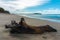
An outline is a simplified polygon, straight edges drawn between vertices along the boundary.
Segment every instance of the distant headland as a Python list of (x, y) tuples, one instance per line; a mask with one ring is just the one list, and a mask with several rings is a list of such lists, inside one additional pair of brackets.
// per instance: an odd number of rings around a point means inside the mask
[(33, 13), (36, 14), (43, 15), (41, 13)]
[(0, 7), (0, 13), (9, 14), (10, 14), (10, 12), (6, 10), (5, 9)]

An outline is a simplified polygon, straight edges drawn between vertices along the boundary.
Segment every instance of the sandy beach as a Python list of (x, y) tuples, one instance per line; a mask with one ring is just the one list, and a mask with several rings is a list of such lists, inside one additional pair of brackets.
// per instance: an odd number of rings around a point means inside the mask
[(51, 26), (56, 29), (57, 29), (58, 32), (54, 33), (56, 32), (47, 33), (41, 34), (22, 34), (14, 35), (10, 35), (8, 30), (6, 29), (5, 29), (4, 25), (6, 24), (10, 24), (11, 19), (12, 20), (17, 20), (15, 21), (19, 22), (21, 17), (23, 17), (23, 16), (14, 15), (10, 14), (0, 14), (0, 40), (60, 40), (60, 23), (52, 22), (45, 20), (36, 19), (25, 17), (24, 16), (26, 23), (29, 25), (36, 26), (40, 26), (47, 25), (47, 24)]

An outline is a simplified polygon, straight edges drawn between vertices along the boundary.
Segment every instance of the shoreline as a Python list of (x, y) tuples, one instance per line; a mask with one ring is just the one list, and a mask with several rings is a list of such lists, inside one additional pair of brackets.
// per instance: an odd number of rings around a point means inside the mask
[(58, 30), (60, 30), (60, 23), (51, 21), (40, 19), (33, 18), (22, 16), (19, 15), (17, 16), (24, 17), (27, 24), (34, 26), (38, 26), (49, 25)]
[[(51, 19), (45, 18), (39, 17), (41, 18), (32, 17), (24, 15), (21, 16), (23, 16), (26, 17), (35, 19), (42, 20), (46, 20), (50, 22), (55, 22), (60, 23), (60, 21), (59, 20)], [(20, 16), (22, 15), (18, 15), (19, 16)]]
[[(52, 22), (45, 20), (37, 19), (25, 17), (23, 16), (15, 15), (9, 14), (11, 15), (7, 14), (8, 15), (4, 14), (0, 14), (0, 40), (45, 40), (43, 37), (43, 36), (48, 38), (45, 39), (48, 40), (60, 40), (60, 23)], [(15, 36), (10, 36), (9, 31), (6, 30), (4, 25), (6, 24), (10, 24), (11, 20), (16, 20), (14, 21), (19, 22), (21, 17), (24, 17), (25, 20), (28, 25), (35, 26), (40, 26), (47, 25), (47, 24), (56, 29), (57, 29), (58, 32), (55, 33), (51, 32), (53, 33), (49, 33), (41, 34), (43, 35), (38, 34), (34, 35), (36, 34), (30, 34), (32, 35), (28, 34), (21, 34), (17, 36), (19, 37)]]

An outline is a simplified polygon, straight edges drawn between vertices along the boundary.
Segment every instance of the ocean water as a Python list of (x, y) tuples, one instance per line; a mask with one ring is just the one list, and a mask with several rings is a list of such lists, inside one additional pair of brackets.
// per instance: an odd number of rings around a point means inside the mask
[(47, 20), (49, 21), (56, 22), (60, 23), (60, 14), (41, 14), (43, 15), (37, 14), (22, 14), (22, 16), (26, 16), (26, 17), (38, 19)]

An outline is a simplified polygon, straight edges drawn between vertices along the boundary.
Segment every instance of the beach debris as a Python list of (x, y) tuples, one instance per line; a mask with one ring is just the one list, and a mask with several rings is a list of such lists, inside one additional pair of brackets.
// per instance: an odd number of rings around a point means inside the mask
[(41, 38), (48, 39), (46, 38), (48, 37), (44, 36)]
[(53, 28), (49, 25), (40, 26), (36, 27), (38, 26), (33, 26), (29, 25), (26, 23), (24, 18), (21, 18), (21, 21), (18, 23), (17, 24), (15, 20), (11, 21), (11, 24), (7, 25), (5, 25), (5, 28), (8, 28), (6, 29), (10, 28), (10, 30), (11, 28), (10, 33), (16, 33), (29, 34), (41, 34), (47, 32), (57, 32), (57, 30)]

